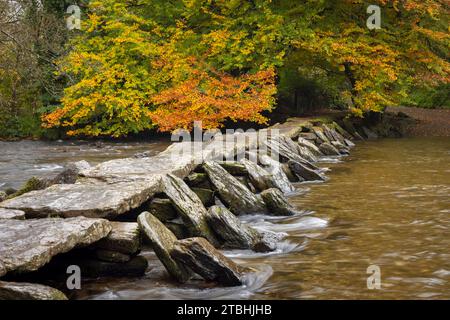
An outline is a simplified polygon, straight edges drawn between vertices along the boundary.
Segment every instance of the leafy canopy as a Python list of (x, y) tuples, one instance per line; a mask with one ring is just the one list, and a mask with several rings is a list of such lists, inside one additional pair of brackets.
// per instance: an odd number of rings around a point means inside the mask
[[(191, 127), (194, 120), (202, 120), (206, 128), (220, 127), (225, 120), (245, 120), (263, 123), (267, 120), (261, 112), (274, 109), (276, 92), (293, 90), (302, 81), (312, 81), (336, 101), (345, 101), (355, 114), (360, 115), (369, 110), (381, 111), (385, 106), (400, 103), (418, 88), (430, 88), (449, 84), (448, 44), (448, 6), (443, 1), (423, 0), (419, 1), (355, 0), (332, 1), (232, 0), (139, 0), (119, 1), (90, 1), (88, 15), (83, 21), (83, 30), (71, 40), (71, 52), (58, 63), (72, 81), (65, 91), (61, 106), (43, 117), (45, 127), (64, 127), (69, 135), (106, 136), (118, 137), (155, 127), (165, 131)], [(381, 30), (369, 30), (366, 26), (368, 4), (380, 4), (383, 13)]]

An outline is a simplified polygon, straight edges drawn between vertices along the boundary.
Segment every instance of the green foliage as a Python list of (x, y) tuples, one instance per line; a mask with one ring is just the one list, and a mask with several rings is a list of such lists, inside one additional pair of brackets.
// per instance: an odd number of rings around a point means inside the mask
[[(84, 15), (81, 32), (72, 32), (73, 37), (64, 48), (68, 35), (64, 30), (63, 11), (70, 1), (44, 0), (38, 9), (33, 0), (22, 18), (24, 30), (33, 30), (34, 23), (43, 17), (53, 28), (38, 29), (42, 36), (23, 40), (33, 45), (24, 48), (10, 41), (0, 43), (0, 110), (0, 132), (4, 135), (27, 135), (40, 132), (37, 119), (42, 113), (45, 129), (62, 130), (70, 135), (121, 137), (155, 127), (166, 131), (189, 127), (193, 120), (203, 120), (210, 127), (220, 127), (225, 120), (245, 120), (265, 123), (263, 112), (273, 110), (276, 93), (281, 100), (291, 100), (294, 92), (305, 103), (349, 109), (358, 117), (369, 111), (383, 111), (386, 106), (401, 104), (429, 107), (449, 107), (449, 64), (448, 5), (439, 0), (341, 0), (300, 1), (266, 0), (138, 0), (128, 1), (106, 0), (82, 1)], [(381, 30), (370, 30), (366, 27), (367, 7), (373, 4), (380, 5), (382, 12)]]
[[(178, 127), (190, 127), (194, 120), (204, 120), (208, 127), (218, 127), (225, 119), (265, 122), (259, 112), (272, 109), (275, 94), (273, 66), (281, 65), (284, 53), (281, 46), (282, 19), (271, 12), (267, 1), (216, 1), (176, 1), (170, 4), (155, 1), (130, 4), (108, 0), (90, 2), (88, 19), (84, 21), (84, 32), (70, 42), (73, 49), (60, 63), (63, 72), (76, 79), (65, 91), (61, 106), (44, 117), (46, 127), (66, 127), (68, 135), (107, 136), (120, 137), (157, 126), (162, 130), (172, 130)], [(167, 16), (175, 18), (170, 21)]]
[[(294, 64), (299, 67), (299, 74), (306, 74), (312, 83), (318, 83), (339, 104), (345, 103), (357, 116), (369, 111), (382, 111), (386, 106), (398, 104), (407, 97), (414, 99), (413, 93), (417, 86), (430, 90), (449, 82), (450, 65), (448, 61), (448, 8), (439, 1), (349, 1), (320, 1), (304, 3), (290, 2), (285, 8), (293, 26), (287, 29), (295, 31), (288, 35), (294, 50)], [(382, 11), (382, 29), (370, 31), (365, 25), (367, 17), (366, 10), (369, 4), (378, 4)], [(305, 28), (305, 15), (311, 22)], [(302, 35), (295, 32), (302, 27), (307, 29), (302, 29)]]
[(63, 53), (63, 46), (67, 38), (67, 33), (64, 18), (65, 8), (61, 7), (69, 1), (43, 0), (45, 1), (5, 1), (0, 3), (0, 60), (0, 137), (39, 137), (45, 133), (41, 126), (41, 117), (44, 106), (59, 103), (65, 83), (63, 78), (55, 76), (56, 67), (54, 60)]
[(436, 87), (418, 87), (414, 88), (408, 97), (401, 102), (402, 105), (425, 108), (439, 108), (450, 109), (450, 84), (443, 84)]

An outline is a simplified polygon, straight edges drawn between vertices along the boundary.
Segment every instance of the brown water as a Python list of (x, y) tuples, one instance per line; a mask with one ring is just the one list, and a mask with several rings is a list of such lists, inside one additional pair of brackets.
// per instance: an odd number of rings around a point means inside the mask
[[(258, 273), (249, 275), (244, 286), (233, 288), (216, 288), (202, 282), (194, 282), (180, 286), (169, 280), (161, 264), (150, 250), (143, 251), (151, 264), (147, 273), (143, 278), (102, 279), (85, 281), (76, 298), (85, 299), (274, 299), (450, 299), (450, 138), (414, 138), (360, 142), (349, 157), (319, 164), (332, 170), (328, 174), (330, 180), (324, 183), (298, 185), (299, 193), (291, 197), (292, 202), (301, 209), (310, 210), (309, 214), (302, 217), (274, 218), (263, 216), (248, 216), (244, 220), (256, 228), (286, 233), (287, 237), (280, 243), (277, 252), (269, 254), (256, 254), (249, 251), (231, 251), (225, 253), (237, 262), (261, 269)], [(43, 143), (23, 142), (0, 145), (0, 185), (17, 186), (36, 173), (43, 175), (56, 171), (66, 162), (83, 159), (95, 163), (113, 158), (117, 158), (148, 150), (156, 153), (166, 147), (166, 143), (113, 144), (99, 149), (85, 143)], [(381, 290), (371, 290), (366, 287), (368, 265), (378, 265), (381, 270)]]
[[(332, 163), (323, 162), (322, 166), (331, 168), (327, 183), (298, 185), (299, 189), (308, 192), (290, 198), (299, 208), (312, 210), (308, 216), (276, 219), (265, 216), (246, 217), (246, 221), (257, 228), (288, 233), (287, 238), (282, 241), (277, 252), (263, 255), (244, 251), (231, 251), (225, 253), (240, 263), (259, 268), (261, 272), (248, 276), (245, 286), (234, 288), (203, 288), (195, 282), (180, 287), (168, 280), (161, 265), (149, 250), (144, 252), (150, 261), (150, 268), (145, 277), (136, 279), (106, 279), (86, 282), (77, 297), (83, 299), (212, 299), (232, 298), (239, 299), (450, 299), (450, 138), (415, 138), (411, 139), (383, 140), (360, 143), (353, 151), (351, 156)], [(381, 271), (381, 289), (369, 290), (367, 286), (367, 268), (371, 265), (378, 265)]]

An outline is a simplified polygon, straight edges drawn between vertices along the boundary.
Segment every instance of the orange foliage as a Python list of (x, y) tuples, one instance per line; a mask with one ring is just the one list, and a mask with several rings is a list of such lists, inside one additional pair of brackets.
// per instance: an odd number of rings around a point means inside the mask
[(234, 121), (245, 120), (261, 123), (266, 123), (267, 119), (261, 115), (261, 111), (271, 110), (274, 103), (273, 97), (276, 92), (275, 79), (275, 72), (273, 68), (257, 72), (253, 74), (247, 74), (235, 77), (225, 73), (214, 70), (201, 70), (195, 67), (186, 80), (153, 96), (151, 103), (156, 105), (156, 110), (149, 112), (149, 116), (153, 123), (157, 125), (160, 131), (170, 131), (180, 128), (191, 129), (194, 121), (202, 121), (204, 130), (220, 127), (225, 120), (230, 119)]

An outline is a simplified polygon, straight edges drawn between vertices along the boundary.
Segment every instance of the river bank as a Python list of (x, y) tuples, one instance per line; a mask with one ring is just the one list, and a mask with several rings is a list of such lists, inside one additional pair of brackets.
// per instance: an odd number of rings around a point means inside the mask
[(401, 112), (415, 120), (415, 123), (411, 123), (404, 131), (404, 136), (421, 137), (450, 137), (450, 109), (428, 109), (408, 107), (392, 107), (385, 110), (388, 112)]

